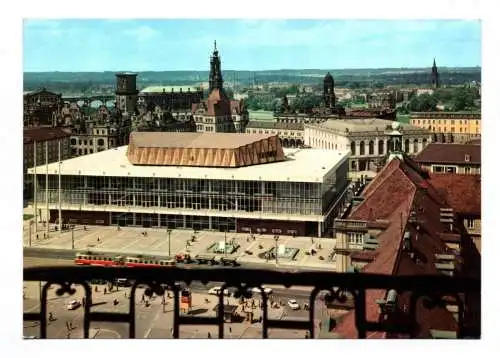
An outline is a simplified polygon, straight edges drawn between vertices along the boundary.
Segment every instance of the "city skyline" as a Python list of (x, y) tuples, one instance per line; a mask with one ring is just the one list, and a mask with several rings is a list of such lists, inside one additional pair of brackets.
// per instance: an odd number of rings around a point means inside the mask
[(134, 71), (206, 71), (208, 58), (213, 49), (215, 39), (222, 59), (224, 70), (337, 69), (388, 68), (419, 68), (430, 67), (435, 57), (438, 67), (472, 67), (481, 66), (481, 24), (479, 20), (252, 20), (119, 20), (23, 20), (23, 72), (94, 72), (127, 70)]

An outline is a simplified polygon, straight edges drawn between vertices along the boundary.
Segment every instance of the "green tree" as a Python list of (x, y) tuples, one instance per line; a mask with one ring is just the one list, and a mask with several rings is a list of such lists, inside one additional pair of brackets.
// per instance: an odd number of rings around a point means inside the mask
[(476, 107), (474, 103), (475, 95), (475, 93), (468, 88), (459, 88), (455, 94), (454, 98), (453, 99), (453, 107), (455, 111), (462, 111), (466, 109), (471, 109)]

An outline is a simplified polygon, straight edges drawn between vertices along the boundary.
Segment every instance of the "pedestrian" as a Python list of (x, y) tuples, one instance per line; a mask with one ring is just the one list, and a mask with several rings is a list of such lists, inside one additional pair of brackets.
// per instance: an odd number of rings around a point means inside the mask
[(108, 294), (107, 293), (107, 290), (105, 286), (104, 291), (104, 295)]
[(145, 301), (145, 297), (143, 293), (142, 295), (141, 302), (144, 302)]
[(67, 339), (70, 339), (71, 335), (71, 334), (69, 331), (67, 334)]
[(98, 236), (97, 241), (98, 242), (100, 242), (100, 238)]
[(207, 337), (209, 339), (211, 339), (211, 335), (210, 332), (208, 332)]
[(36, 239), (39, 240), (39, 236), (40, 235), (36, 234)]
[(43, 239), (46, 239), (46, 233), (43, 234)]

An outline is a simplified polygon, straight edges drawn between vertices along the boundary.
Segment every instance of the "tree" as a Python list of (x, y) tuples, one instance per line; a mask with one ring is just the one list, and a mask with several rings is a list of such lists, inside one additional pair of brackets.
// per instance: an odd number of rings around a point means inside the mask
[(455, 111), (462, 111), (466, 109), (474, 108), (475, 107), (474, 102), (475, 96), (474, 92), (467, 88), (459, 88), (455, 94), (454, 98), (453, 99), (453, 106)]

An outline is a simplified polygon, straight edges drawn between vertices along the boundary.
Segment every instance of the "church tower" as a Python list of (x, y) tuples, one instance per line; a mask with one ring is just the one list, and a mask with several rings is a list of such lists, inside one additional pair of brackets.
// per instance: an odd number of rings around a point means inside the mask
[(334, 90), (334, 79), (332, 75), (328, 72), (325, 77), (324, 79), (324, 83), (323, 96), (326, 109), (327, 108), (335, 108), (336, 100)]
[(210, 64), (209, 87), (209, 93), (211, 93), (213, 89), (217, 89), (222, 90), (223, 86), (223, 81), (221, 69), (221, 62), (216, 45), (216, 41), (214, 41), (214, 51), (211, 57)]
[(432, 86), (435, 88), (439, 88), (440, 86), (439, 79), (439, 75), (438, 70), (436, 64), (435, 57), (434, 59), (431, 75)]

